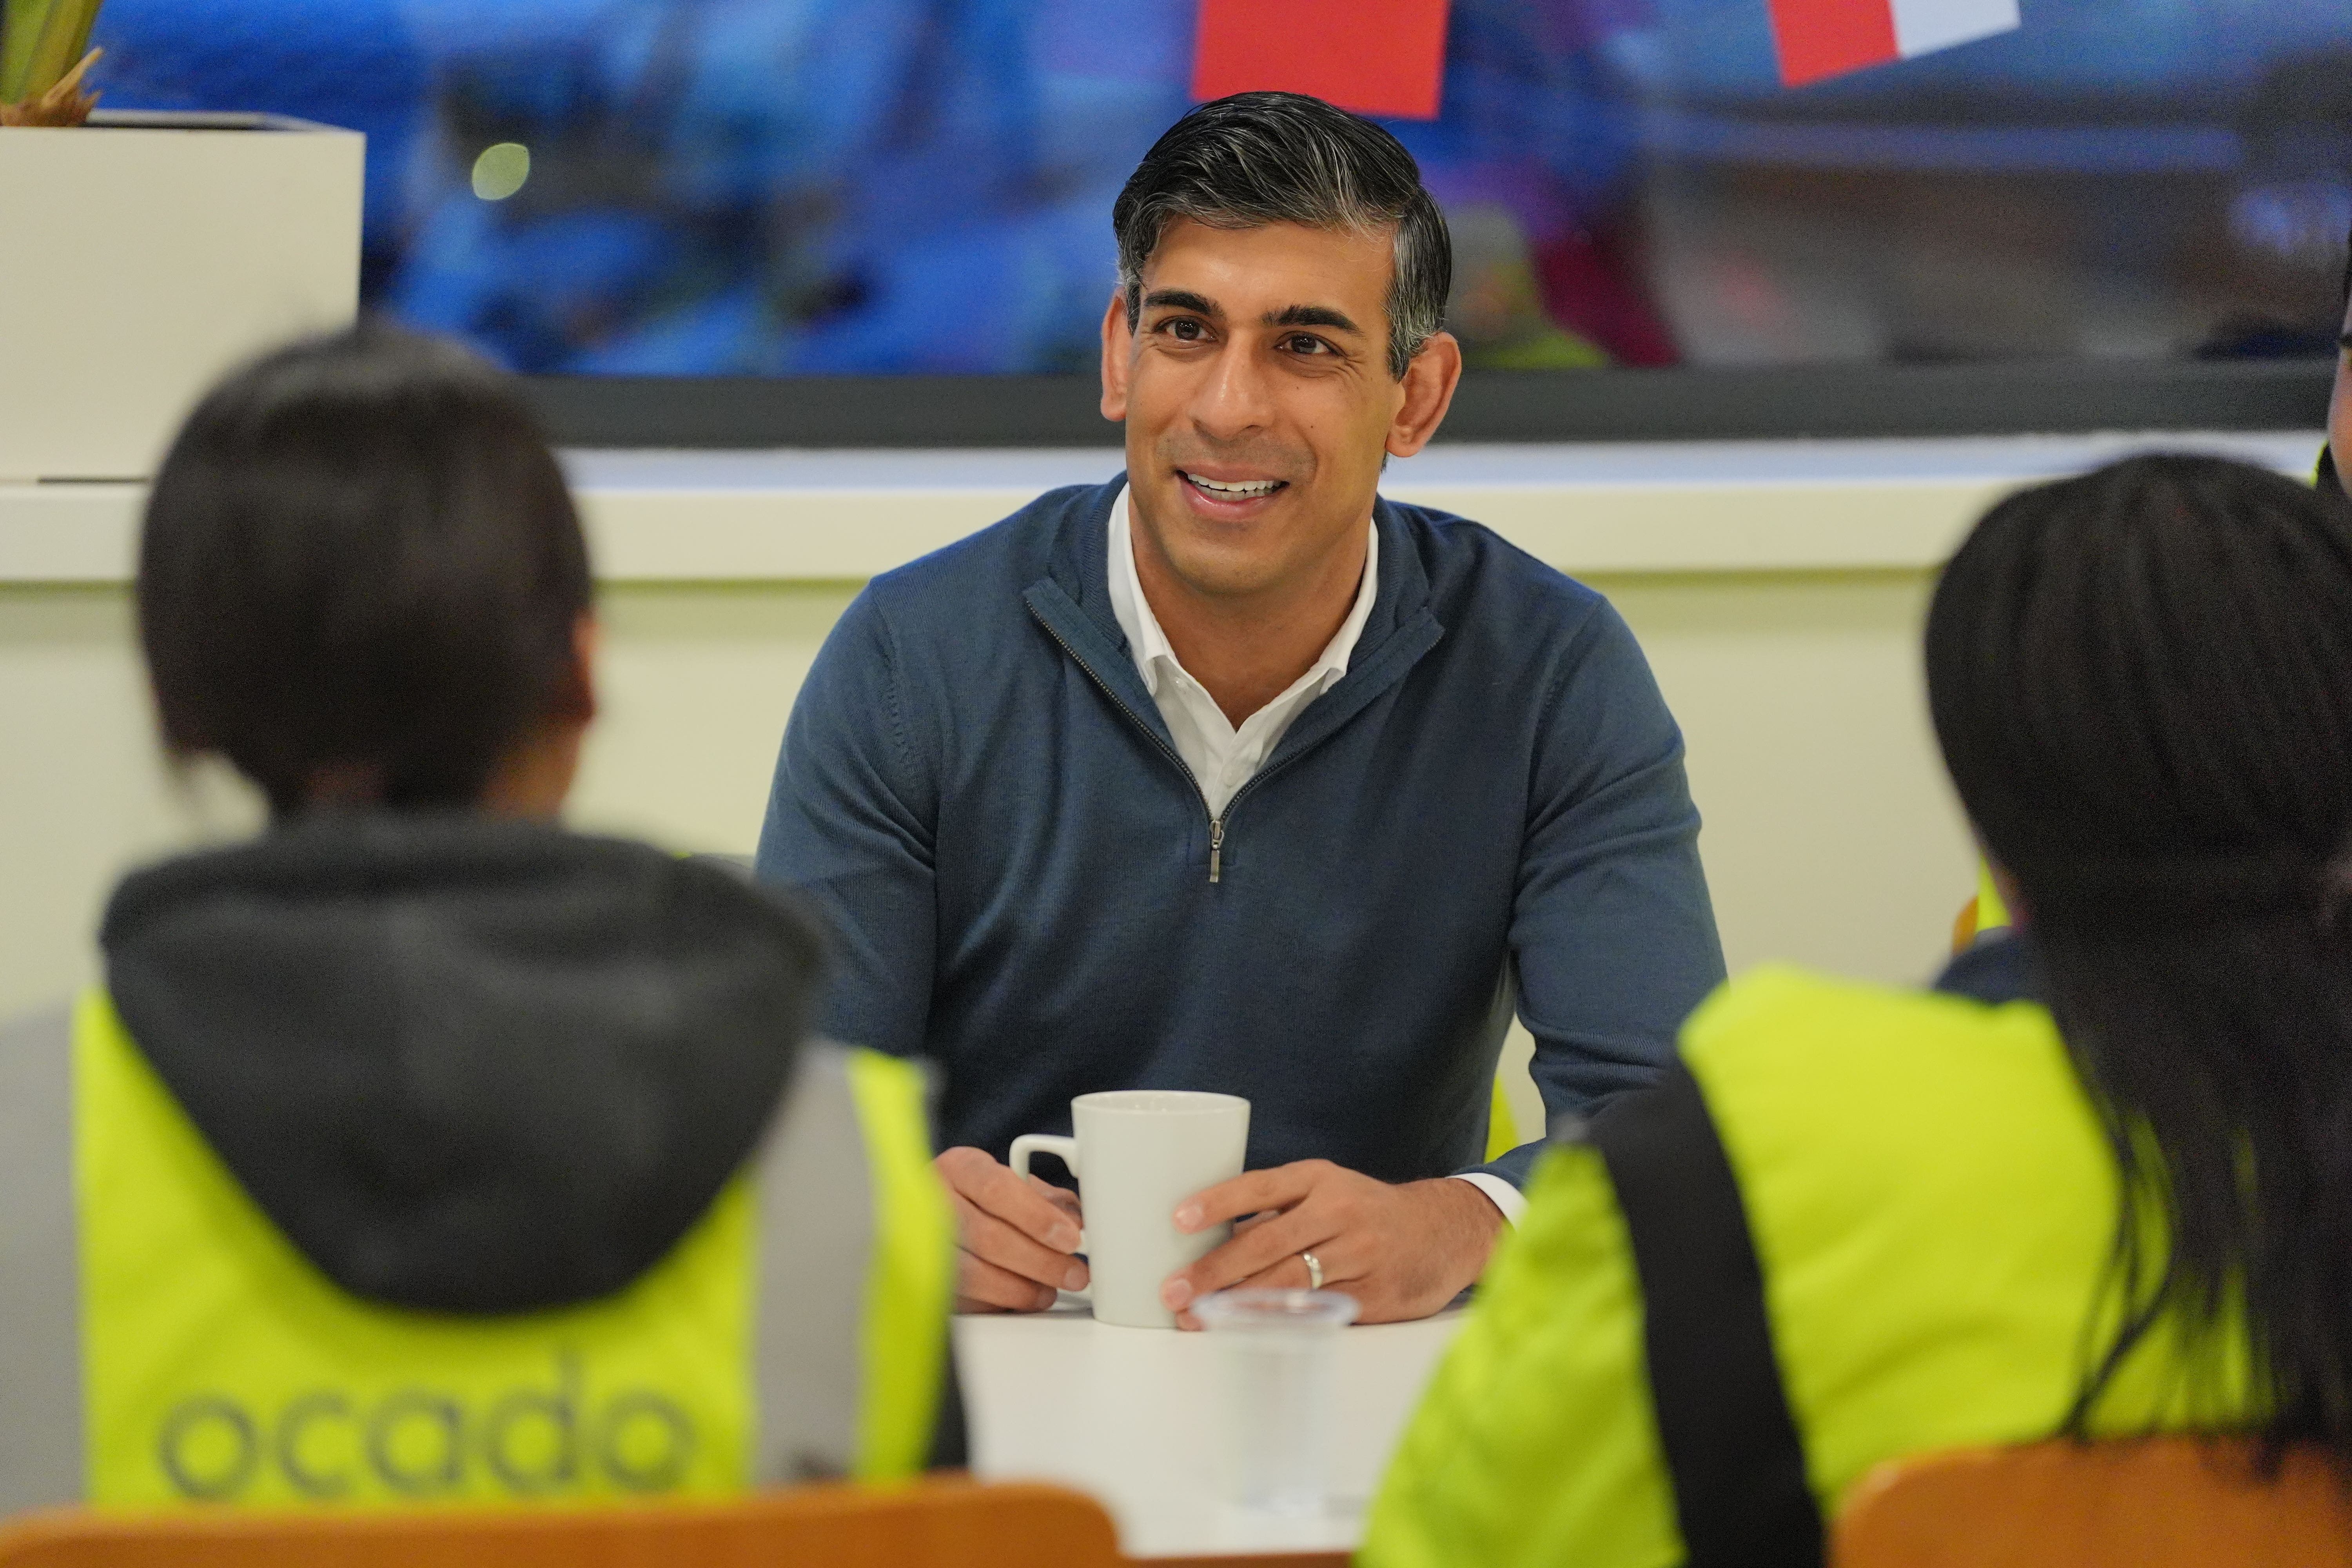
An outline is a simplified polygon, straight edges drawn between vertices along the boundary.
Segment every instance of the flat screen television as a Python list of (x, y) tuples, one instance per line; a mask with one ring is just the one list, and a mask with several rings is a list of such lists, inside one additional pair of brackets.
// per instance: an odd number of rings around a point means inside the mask
[[(2229, 424), (2310, 418), (2335, 351), (2352, 192), (2352, 10), (2334, 0), (2023, 0), (2014, 31), (1794, 89), (1780, 85), (1766, 0), (1452, 0), (1436, 118), (1391, 121), (1450, 216), (1458, 260), (1449, 315), (1473, 371), (1457, 435), (1629, 436), (2172, 422)], [(574, 439), (1108, 439), (1087, 426), (1100, 314), (1112, 284), (1111, 200), (1143, 149), (1190, 104), (1198, 0), (109, 0), (93, 39), (109, 52), (93, 78), (110, 108), (267, 110), (355, 128), (370, 136), (362, 296), (372, 309), (461, 339), (535, 378)]]

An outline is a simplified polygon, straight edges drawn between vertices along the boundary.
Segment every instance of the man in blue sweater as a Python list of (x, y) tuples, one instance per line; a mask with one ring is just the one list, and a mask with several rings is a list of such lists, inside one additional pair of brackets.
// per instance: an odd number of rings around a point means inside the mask
[(1384, 458), (1419, 452), (1446, 413), (1462, 359), (1441, 323), (1452, 263), (1444, 224), (1408, 153), (1386, 132), (1307, 97), (1256, 92), (1201, 106), (1160, 139), (1114, 206), (1121, 280), (1103, 320), (1103, 413), (1125, 423), (1126, 474), (1101, 486), (1051, 492), (991, 529), (873, 582), (837, 624), (803, 689), (786, 732), (759, 857), (761, 876), (805, 889), (833, 923), (837, 973), (827, 1023), (835, 1037), (939, 1063), (944, 1173), (962, 1217), (960, 1297), (971, 1310), (1039, 1310), (1087, 1279), (1068, 1197), (1017, 1181), (999, 1161), (1016, 1134), (1067, 1129), (1073, 1095), (1127, 1086), (1226, 1090), (1253, 1102), (1248, 1173), (1180, 1206), (1181, 1228), (1263, 1215), (1163, 1288), (1181, 1323), (1198, 1294), (1238, 1284), (1344, 1289), (1371, 1321), (1426, 1315), (1472, 1283), (1509, 1217), (1537, 1143), (1481, 1167), (1492, 1074), (1515, 1008), (1538, 1043), (1533, 1075), (1555, 1117), (1649, 1081), (1670, 1058), (1676, 1026), (1723, 974), (1675, 727), (1629, 631), (1605, 601), (1472, 522), (1377, 497)]

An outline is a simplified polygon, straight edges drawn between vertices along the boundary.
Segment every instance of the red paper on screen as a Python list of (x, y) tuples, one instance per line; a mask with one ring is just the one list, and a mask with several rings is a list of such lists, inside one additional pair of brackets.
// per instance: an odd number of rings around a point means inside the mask
[(1795, 87), (1898, 58), (1899, 55), (1891, 0), (1768, 0), (1782, 81), (1785, 86)]
[(1206, 100), (1242, 91), (1276, 89), (1310, 94), (1356, 112), (1393, 118), (1433, 119), (1440, 108), (1448, 0), (1202, 0), (1192, 89), (1196, 100)]

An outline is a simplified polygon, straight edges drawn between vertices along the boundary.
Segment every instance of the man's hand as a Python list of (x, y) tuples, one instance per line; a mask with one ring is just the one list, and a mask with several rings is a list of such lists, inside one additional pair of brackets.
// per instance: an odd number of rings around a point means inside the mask
[(1439, 1310), (1478, 1278), (1506, 1222), (1493, 1202), (1470, 1183), (1445, 1177), (1391, 1185), (1318, 1159), (1251, 1173), (1207, 1190), (1180, 1205), (1174, 1217), (1178, 1229), (1190, 1234), (1230, 1219), (1243, 1220), (1232, 1239), (1167, 1279), (1160, 1295), (1184, 1329), (1199, 1327), (1187, 1308), (1201, 1295), (1228, 1287), (1305, 1288), (1310, 1278), (1300, 1253), (1312, 1250), (1322, 1268), (1324, 1287), (1353, 1295), (1360, 1304), (1360, 1321), (1380, 1322), (1424, 1317)]
[(981, 1149), (957, 1146), (936, 1157), (935, 1168), (952, 1195), (959, 1221), (957, 1310), (965, 1312), (1035, 1311), (1054, 1306), (1057, 1289), (1079, 1289), (1088, 1282), (1087, 1265), (1073, 1256), (1080, 1239), (1080, 1212), (1076, 1197), (1034, 1177), (1024, 1180)]

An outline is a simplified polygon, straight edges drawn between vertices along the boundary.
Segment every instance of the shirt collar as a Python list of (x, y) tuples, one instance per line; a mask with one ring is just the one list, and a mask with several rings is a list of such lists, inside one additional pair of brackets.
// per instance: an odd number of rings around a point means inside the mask
[[(1158, 697), (1161, 659), (1174, 668), (1182, 668), (1141, 588), (1137, 570), (1129, 512), (1129, 489), (1122, 486), (1108, 513), (1108, 585), (1111, 609), (1150, 693)], [(1377, 523), (1368, 523), (1368, 548), (1358, 592), (1343, 624), (1302, 679), (1325, 691), (1343, 677), (1378, 596), (1380, 537)]]

